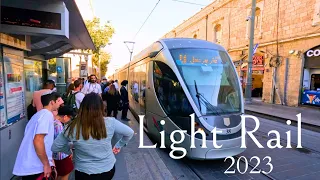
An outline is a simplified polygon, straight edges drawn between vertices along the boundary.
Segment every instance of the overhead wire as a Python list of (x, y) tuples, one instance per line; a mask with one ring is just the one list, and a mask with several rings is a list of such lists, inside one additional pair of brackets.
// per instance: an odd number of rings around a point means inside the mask
[(135, 35), (133, 39), (134, 41), (136, 37), (139, 33), (147, 21), (154, 11), (158, 5), (160, 1), (161, 0), (158, 0), (158, 1), (152, 10), (149, 14), (148, 16), (141, 26), (138, 31)]
[(189, 4), (201, 6), (206, 6), (206, 5), (194, 3), (180, 0), (171, 0), (174, 1), (184, 3)]

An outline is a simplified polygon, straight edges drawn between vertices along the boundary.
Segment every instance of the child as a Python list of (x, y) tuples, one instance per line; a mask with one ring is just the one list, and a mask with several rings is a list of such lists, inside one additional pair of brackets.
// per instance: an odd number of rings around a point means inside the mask
[[(58, 176), (58, 180), (68, 180), (69, 175), (72, 171), (74, 168), (72, 160), (72, 155), (68, 155), (61, 152), (57, 153), (53, 153), (53, 158), (55, 162), (57, 172)], [(55, 138), (62, 132), (64, 128), (62, 123), (68, 123), (74, 115), (73, 109), (71, 107), (67, 106), (63, 106), (59, 108), (58, 113), (55, 113), (54, 130), (54, 138)]]

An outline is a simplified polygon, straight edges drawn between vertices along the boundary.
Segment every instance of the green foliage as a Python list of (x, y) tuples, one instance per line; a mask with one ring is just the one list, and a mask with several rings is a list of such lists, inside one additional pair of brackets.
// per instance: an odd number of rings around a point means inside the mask
[(101, 51), (100, 60), (100, 68), (101, 76), (105, 76), (107, 71), (107, 65), (109, 64), (109, 60), (111, 57), (111, 55), (110, 54), (103, 51)]
[[(108, 64), (111, 57), (108, 53), (102, 52), (101, 49), (105, 47), (109, 42), (115, 32), (113, 27), (109, 24), (107, 24), (101, 25), (100, 20), (100, 19), (96, 17), (91, 21), (86, 21), (85, 23), (91, 37), (96, 48), (95, 52), (94, 50), (92, 60), (94, 64), (95, 65), (99, 67), (99, 56), (104, 59), (100, 59), (101, 74), (104, 75), (107, 70), (106, 64), (107, 65)], [(104, 73), (102, 72), (105, 71)]]

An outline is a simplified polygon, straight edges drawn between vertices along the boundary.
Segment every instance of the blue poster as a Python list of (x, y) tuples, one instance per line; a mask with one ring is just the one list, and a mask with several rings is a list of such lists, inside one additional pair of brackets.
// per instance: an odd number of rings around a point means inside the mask
[(320, 91), (304, 91), (302, 95), (302, 104), (308, 104), (319, 105), (320, 107)]

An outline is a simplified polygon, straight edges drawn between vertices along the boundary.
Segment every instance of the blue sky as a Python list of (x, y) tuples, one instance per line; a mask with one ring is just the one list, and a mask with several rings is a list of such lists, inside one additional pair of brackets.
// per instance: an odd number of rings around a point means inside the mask
[[(132, 41), (135, 35), (157, 2), (159, 0), (92, 0), (94, 13), (98, 17), (104, 22), (110, 21), (116, 32), (111, 41), (112, 45), (105, 47), (106, 50), (111, 53), (112, 57), (111, 61), (108, 67), (108, 71), (113, 71), (115, 65), (121, 66), (129, 62), (130, 53), (123, 41)], [(138, 53), (160, 38), (175, 27), (182, 23), (182, 22), (201, 10), (205, 6), (201, 6), (183, 3), (172, 0), (160, 0), (158, 5), (135, 39), (134, 55)], [(184, 0), (188, 2), (206, 5), (210, 4), (214, 0)]]

